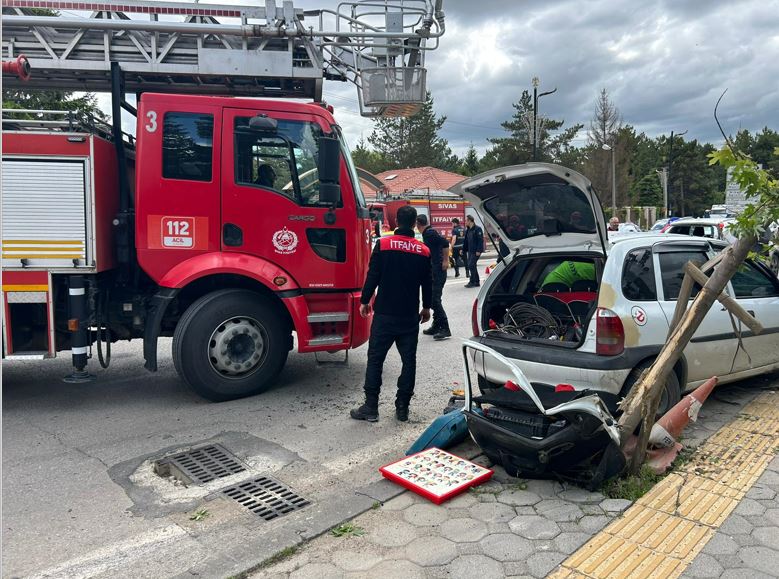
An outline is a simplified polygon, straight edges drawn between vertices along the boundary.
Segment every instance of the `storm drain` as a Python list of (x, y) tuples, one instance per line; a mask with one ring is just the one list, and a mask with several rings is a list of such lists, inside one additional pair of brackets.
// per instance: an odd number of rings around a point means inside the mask
[(183, 452), (155, 461), (154, 466), (155, 472), (162, 476), (172, 476), (186, 483), (204, 484), (223, 477), (246, 471), (246, 467), (234, 455), (217, 443)]
[(226, 488), (222, 492), (223, 494), (239, 503), (253, 513), (268, 521), (302, 508), (310, 504), (310, 502), (297, 494), (285, 485), (267, 477), (261, 477)]

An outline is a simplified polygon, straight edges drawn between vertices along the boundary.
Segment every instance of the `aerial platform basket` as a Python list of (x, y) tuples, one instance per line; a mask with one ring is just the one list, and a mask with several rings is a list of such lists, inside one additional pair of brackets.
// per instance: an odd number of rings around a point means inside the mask
[(381, 110), (380, 116), (402, 117), (413, 115), (420, 109), (425, 100), (426, 92), (426, 69), (419, 67), (384, 67), (362, 69), (359, 73), (361, 82), (363, 103), (365, 107)]

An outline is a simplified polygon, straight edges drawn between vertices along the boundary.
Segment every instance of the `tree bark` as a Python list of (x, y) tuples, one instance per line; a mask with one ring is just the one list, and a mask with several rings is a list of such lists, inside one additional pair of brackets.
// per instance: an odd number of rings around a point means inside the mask
[(629, 467), (632, 474), (636, 474), (644, 460), (646, 452), (646, 441), (655, 417), (656, 412), (667, 377), (708, 311), (726, 287), (729, 281), (744, 261), (756, 241), (755, 236), (738, 239), (730, 248), (725, 250), (719, 263), (700, 292), (696, 296), (690, 308), (686, 311), (653, 364), (642, 376), (619, 405), (623, 413), (618, 422), (622, 430), (621, 445), (623, 449), (630, 437), (643, 420), (642, 432), (633, 458)]

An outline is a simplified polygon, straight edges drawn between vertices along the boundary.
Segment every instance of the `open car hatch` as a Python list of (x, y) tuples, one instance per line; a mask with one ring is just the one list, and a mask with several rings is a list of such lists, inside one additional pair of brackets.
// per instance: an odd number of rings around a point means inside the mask
[(605, 255), (607, 243), (606, 223), (600, 202), (589, 180), (579, 173), (562, 166), (544, 163), (528, 163), (500, 168), (477, 175), (458, 184), (451, 190), (468, 200), (487, 224), (499, 234), (506, 246), (516, 253), (528, 253), (597, 251)]

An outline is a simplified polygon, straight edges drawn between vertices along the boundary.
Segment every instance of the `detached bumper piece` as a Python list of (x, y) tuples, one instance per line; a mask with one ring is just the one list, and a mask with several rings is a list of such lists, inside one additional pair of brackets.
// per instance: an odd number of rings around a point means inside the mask
[[(592, 490), (600, 486), (602, 482), (620, 473), (625, 468), (625, 458), (619, 447), (619, 435), (614, 418), (598, 395), (586, 390), (580, 391), (567, 390), (558, 392), (554, 386), (529, 382), (522, 372), (513, 362), (486, 346), (467, 340), (463, 345), (464, 362), (467, 386), (465, 412), (469, 433), (491, 461), (504, 467), (509, 475), (530, 478), (554, 478), (571, 482)], [(506, 365), (515, 378), (510, 388), (496, 388), (476, 397), (472, 396), (468, 349), (480, 351)]]

